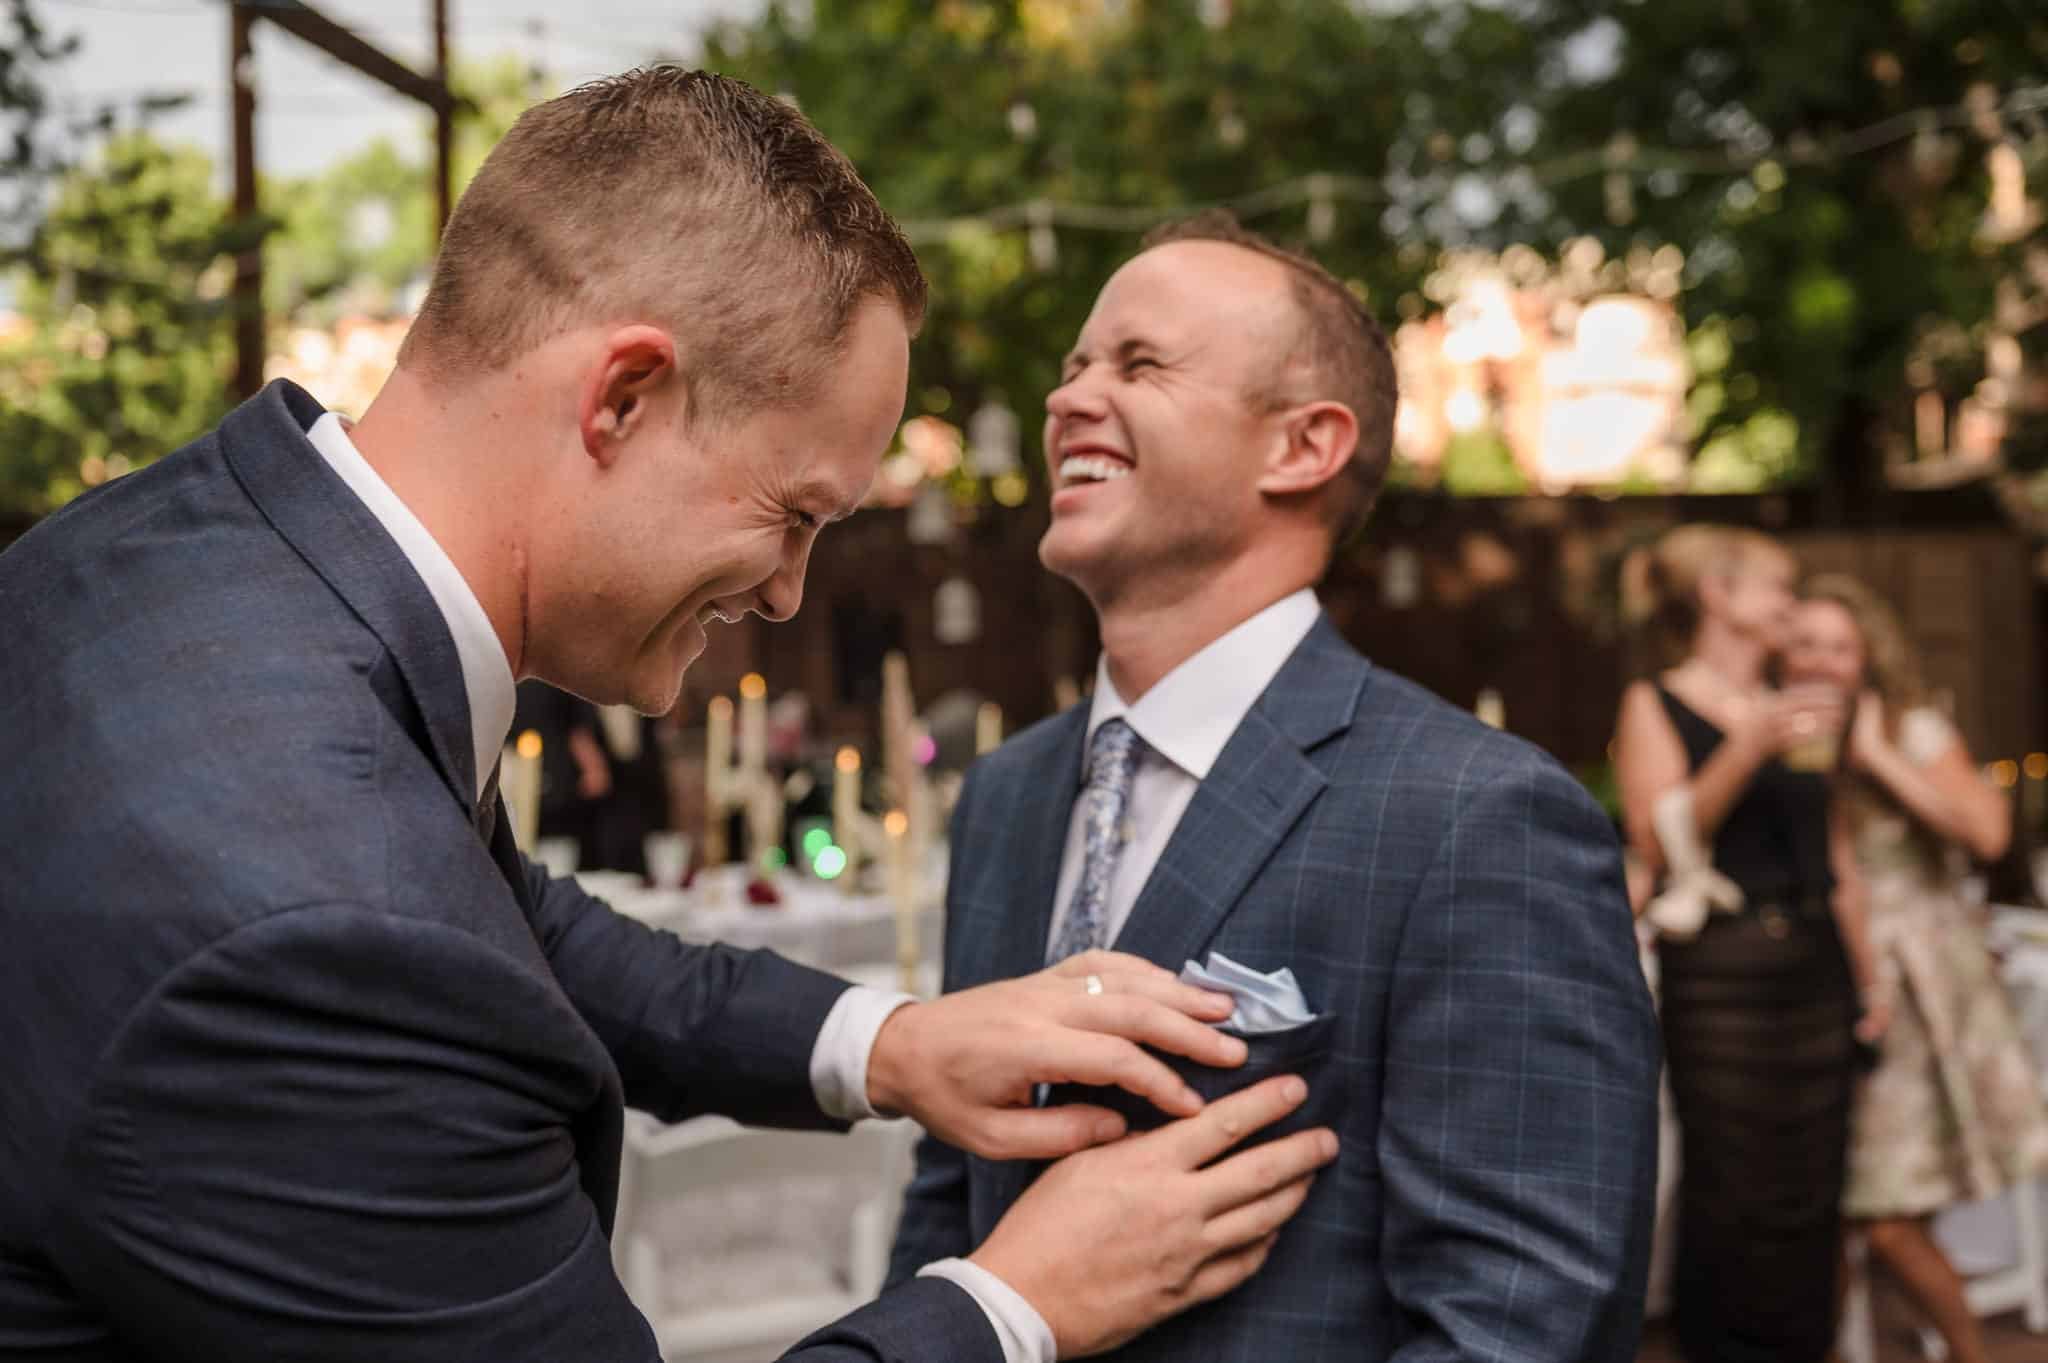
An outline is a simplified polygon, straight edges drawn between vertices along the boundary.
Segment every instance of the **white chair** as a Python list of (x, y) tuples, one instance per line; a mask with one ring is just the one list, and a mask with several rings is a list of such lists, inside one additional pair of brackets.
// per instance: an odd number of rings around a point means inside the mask
[(1993, 1204), (2012, 1219), (2015, 1243), (2013, 1261), (2004, 1268), (1970, 1277), (1966, 1286), (1971, 1311), (1982, 1317), (2022, 1309), (2027, 1330), (2034, 1333), (2048, 1332), (2048, 1244), (2044, 1244), (2042, 1205), (2044, 1185), (2037, 1181), (2018, 1186)]
[[(1936, 1219), (1935, 1235), (1966, 1277), (1966, 1298), (1972, 1312), (1980, 1318), (2020, 1309), (2027, 1329), (2037, 1335), (2048, 1331), (2048, 1243), (2044, 1243), (2042, 1200), (2048, 1186), (2038, 1181), (2017, 1187), (1991, 1202), (1953, 1210)], [(1874, 1319), (1870, 1301), (1867, 1246), (1856, 1236), (1851, 1242), (1848, 1257), (1848, 1279), (1837, 1349), (1844, 1363), (1876, 1363)], [(1966, 1234), (1974, 1241), (1982, 1238), (1989, 1222), (2008, 1221), (2012, 1233), (2010, 1256), (2002, 1266), (1974, 1274), (1967, 1271), (1984, 1256), (1974, 1243), (1966, 1249), (1957, 1242)], [(1918, 1336), (1923, 1356), (1938, 1362), (1947, 1358), (1946, 1345), (1935, 1331), (1923, 1327)]]
[(809, 1333), (871, 1300), (880, 1290), (918, 1129), (911, 1122), (865, 1123), (848, 1134), (755, 1130), (713, 1117), (666, 1128), (629, 1113), (613, 1247), (615, 1264), (629, 1295), (649, 1319), (667, 1363), (774, 1357)]

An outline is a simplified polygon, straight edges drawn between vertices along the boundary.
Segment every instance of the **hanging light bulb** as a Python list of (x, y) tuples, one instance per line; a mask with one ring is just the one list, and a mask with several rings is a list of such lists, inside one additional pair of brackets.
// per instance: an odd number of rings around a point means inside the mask
[(1331, 177), (1325, 174), (1314, 174), (1308, 180), (1309, 207), (1307, 218), (1307, 230), (1310, 240), (1317, 243), (1327, 242), (1335, 232), (1336, 216)]
[(1049, 272), (1055, 268), (1058, 260), (1058, 246), (1053, 224), (1052, 204), (1039, 199), (1028, 206), (1027, 217), (1029, 222), (1028, 247), (1033, 266), (1042, 272)]
[(997, 392), (976, 411), (969, 420), (969, 441), (973, 472), (979, 477), (993, 479), (1015, 472), (1020, 466), (1021, 436), (1018, 418)]
[(1605, 159), (1609, 169), (1604, 181), (1605, 212), (1609, 222), (1617, 226), (1625, 226), (1633, 222), (1636, 216), (1633, 180), (1628, 168), (1636, 155), (1638, 144), (1631, 133), (1624, 131), (1616, 134), (1607, 146)]

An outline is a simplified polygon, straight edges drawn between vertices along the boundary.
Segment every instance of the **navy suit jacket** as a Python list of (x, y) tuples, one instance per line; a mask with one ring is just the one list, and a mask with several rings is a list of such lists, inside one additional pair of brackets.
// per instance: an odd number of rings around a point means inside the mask
[[(445, 621), (397, 546), (303, 437), (320, 407), (282, 383), (236, 410), (217, 432), (53, 515), (0, 557), (0, 698), (0, 1066), (0, 1359), (119, 1360), (653, 1360), (657, 1346), (614, 1275), (606, 1239), (615, 1199), (625, 1101), (670, 1120), (712, 1110), (757, 1123), (824, 1127), (807, 1075), (813, 1041), (844, 983), (766, 954), (691, 946), (642, 926), (522, 862), (500, 817), (490, 846), (477, 833), (467, 696)], [(926, 1279), (858, 1313), (799, 1348), (806, 1361), (1000, 1359), (993, 1331), (966, 1293)]]
[[(1658, 1045), (1611, 825), (1578, 784), (1545, 755), (1364, 661), (1321, 619), (1239, 726), (1188, 807), (1113, 946), (1175, 969), (1214, 950), (1259, 970), (1291, 967), (1319, 1021), (1294, 1032), (1251, 1040), (1248, 1064), (1234, 1073), (1177, 1065), (1208, 1098), (1280, 1072), (1304, 1075), (1312, 1095), (1282, 1130), (1327, 1123), (1343, 1145), (1258, 1275), (1238, 1291), (1168, 1322), (1112, 1355), (1123, 1360), (1353, 1360), (1632, 1363), (1639, 1331), (1653, 1203)], [(972, 769), (956, 813), (946, 939), (946, 987), (964, 988), (1041, 967), (1072, 803), (1081, 784), (1086, 705), (1027, 730)], [(984, 1161), (929, 1139), (922, 1144), (892, 1264), (892, 1281), (979, 1242), (1036, 1174), (1036, 1165)]]

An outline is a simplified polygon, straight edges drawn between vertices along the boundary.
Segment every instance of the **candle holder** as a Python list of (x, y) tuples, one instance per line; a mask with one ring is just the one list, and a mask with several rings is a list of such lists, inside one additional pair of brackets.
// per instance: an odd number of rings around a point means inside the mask
[(748, 674), (740, 683), (741, 703), (738, 716), (739, 761), (736, 768), (732, 762), (734, 708), (730, 699), (720, 696), (710, 702), (707, 719), (705, 865), (722, 865), (732, 859), (727, 835), (730, 816), (737, 811), (745, 816), (750, 864), (757, 877), (773, 873), (769, 854), (780, 845), (785, 803), (783, 788), (766, 766), (766, 682), (759, 674)]

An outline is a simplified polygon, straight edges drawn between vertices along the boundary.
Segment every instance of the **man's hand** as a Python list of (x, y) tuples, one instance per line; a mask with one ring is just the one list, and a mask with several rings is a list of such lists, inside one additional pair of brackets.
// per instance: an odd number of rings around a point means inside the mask
[(911, 1116), (940, 1140), (990, 1159), (1056, 1158), (1124, 1134), (1124, 1119), (1100, 1107), (1079, 1105), (1034, 1109), (1033, 1092), (1039, 1084), (1067, 1082), (1121, 1087), (1180, 1117), (1200, 1111), (1202, 1101), (1161, 1060), (1144, 1052), (1141, 1043), (1216, 1067), (1236, 1067), (1246, 1058), (1245, 1043), (1210, 1026), (1230, 1016), (1230, 998), (1182, 984), (1168, 971), (1138, 958), (1101, 951), (1082, 954), (1036, 975), (991, 984), (900, 1008), (884, 1023), (871, 1052), (868, 1075), (870, 1103), (878, 1110)]
[(1077, 1154), (1053, 1167), (1015, 1203), (971, 1259), (1020, 1293), (1046, 1320), (1063, 1360), (1107, 1351), (1174, 1314), (1234, 1289), (1262, 1266), (1282, 1225), (1300, 1209), (1316, 1171), (1336, 1158), (1339, 1142), (1328, 1128), (1301, 1132), (1211, 1164), (1246, 1137), (1297, 1108), (1308, 1092), (1301, 1079), (1282, 1075), (1215, 1101), (1199, 1114), (1110, 1146)]

